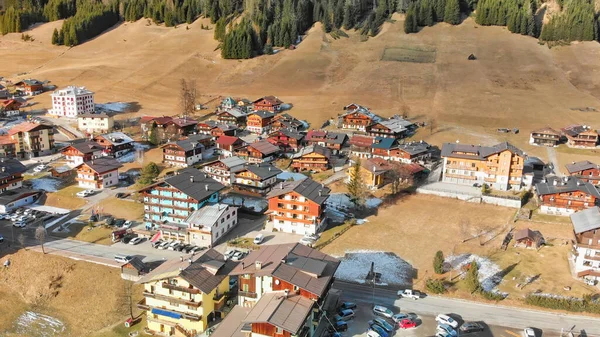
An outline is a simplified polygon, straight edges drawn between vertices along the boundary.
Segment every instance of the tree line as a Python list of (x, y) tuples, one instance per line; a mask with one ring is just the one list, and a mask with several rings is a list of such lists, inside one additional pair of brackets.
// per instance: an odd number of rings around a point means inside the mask
[(104, 31), (118, 23), (120, 19), (119, 10), (119, 1), (113, 1), (108, 4), (104, 4), (101, 2), (89, 1), (91, 2), (81, 3), (78, 7), (75, 15), (70, 17), (64, 21), (61, 30), (55, 29), (52, 36), (52, 43), (56, 45), (75, 46), (82, 42), (97, 36)]
[(420, 26), (431, 26), (437, 22), (444, 22), (455, 25), (459, 24), (461, 21), (461, 12), (459, 0), (420, 0), (410, 4), (406, 13), (404, 28), (405, 33), (414, 33), (418, 32)]

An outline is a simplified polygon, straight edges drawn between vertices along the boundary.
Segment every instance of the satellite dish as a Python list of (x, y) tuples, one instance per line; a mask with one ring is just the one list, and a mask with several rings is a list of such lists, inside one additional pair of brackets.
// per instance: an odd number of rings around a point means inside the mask
[(280, 284), (280, 280), (276, 279), (275, 282), (276, 285), (279, 285)]

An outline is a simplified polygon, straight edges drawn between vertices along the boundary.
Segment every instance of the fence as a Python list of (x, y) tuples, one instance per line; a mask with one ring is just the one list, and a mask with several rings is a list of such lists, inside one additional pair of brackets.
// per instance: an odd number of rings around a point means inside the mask
[(428, 186), (417, 188), (417, 193), (432, 195), (443, 197), (452, 198), (474, 203), (482, 203), (513, 208), (520, 208), (522, 203), (521, 199), (517, 197), (501, 196), (495, 196), (485, 195), (463, 191), (459, 191), (448, 189), (429, 187)]

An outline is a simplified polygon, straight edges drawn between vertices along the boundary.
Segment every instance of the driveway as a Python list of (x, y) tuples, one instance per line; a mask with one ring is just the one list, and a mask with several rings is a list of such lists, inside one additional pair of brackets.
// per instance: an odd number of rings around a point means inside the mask
[(555, 148), (551, 147), (547, 147), (546, 150), (547, 150), (548, 160), (550, 164), (551, 162), (552, 168), (551, 172), (558, 176), (561, 176), (560, 169), (560, 168), (556, 154), (556, 152)]

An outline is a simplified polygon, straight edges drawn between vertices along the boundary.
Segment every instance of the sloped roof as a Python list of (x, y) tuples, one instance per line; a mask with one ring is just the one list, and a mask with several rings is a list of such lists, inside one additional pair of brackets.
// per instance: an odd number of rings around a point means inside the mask
[(134, 142), (134, 140), (123, 132), (111, 132), (113, 133), (102, 134), (95, 137), (93, 138), (95, 139), (100, 138), (100, 137), (111, 143), (113, 145), (118, 145), (130, 143)]
[(266, 156), (276, 153), (280, 151), (279, 147), (276, 146), (272, 144), (266, 140), (262, 140), (255, 142), (248, 145), (248, 146), (253, 148), (260, 152), (261, 153)]
[(544, 127), (531, 131), (531, 133), (550, 134), (558, 136), (560, 136), (560, 132), (559, 132), (548, 126)]
[(100, 113), (89, 113), (81, 114), (76, 117), (81, 118), (98, 118), (102, 119), (106, 118), (110, 118), (111, 116), (104, 112)]
[(232, 156), (220, 160), (220, 162), (227, 166), (230, 169), (238, 166), (242, 166), (246, 164), (246, 161), (241, 158), (237, 156)]
[(236, 118), (240, 118), (245, 117), (249, 114), (248, 113), (242, 109), (241, 109), (237, 107), (233, 107), (235, 108), (231, 108), (224, 111), (219, 112), (217, 115), (228, 114)]
[(323, 185), (309, 178), (297, 181), (288, 181), (282, 182), (274, 187), (267, 195), (266, 198), (268, 199), (292, 192), (295, 192), (320, 205), (324, 203), (327, 199), (331, 190)]
[(218, 137), (216, 141), (217, 144), (228, 146), (232, 145), (241, 140), (240, 138), (234, 136), (230, 136), (225, 135)]
[(359, 135), (354, 135), (350, 138), (349, 143), (350, 145), (360, 147), (366, 147), (370, 148), (373, 143), (375, 138), (374, 137)]
[(395, 133), (399, 133), (403, 132), (407, 130), (406, 123), (403, 122), (407, 122), (410, 124), (414, 124), (407, 121), (394, 118), (395, 119), (390, 119), (379, 121), (378, 123), (387, 128), (392, 132)]
[(259, 163), (261, 164), (248, 165), (245, 169), (251, 172), (262, 179), (267, 179), (277, 175), (281, 173), (283, 171), (268, 163)]
[(184, 127), (195, 125), (199, 122), (195, 120), (190, 118), (173, 118), (171, 121), (173, 124), (181, 128)]
[(573, 124), (563, 128), (561, 128), (561, 131), (566, 135), (571, 137), (575, 137), (582, 133), (592, 131), (592, 132), (596, 132), (597, 131), (591, 129), (591, 128), (584, 125)]
[(535, 188), (539, 196), (560, 193), (579, 191), (589, 195), (595, 196), (596, 198), (600, 198), (600, 194), (596, 188), (591, 183), (582, 181), (572, 176), (562, 178), (558, 177), (550, 177), (546, 178), (547, 182), (542, 182), (535, 185)]
[(256, 103), (262, 100), (264, 100), (273, 105), (278, 105), (283, 103), (282, 101), (275, 96), (269, 95), (270, 96), (265, 96), (255, 100), (253, 103)]
[(69, 147), (71, 147), (84, 154), (88, 154), (100, 151), (104, 148), (97, 143), (93, 141), (86, 141), (84, 142), (78, 143), (74, 143), (62, 150), (61, 152), (63, 152)]
[(101, 174), (107, 172), (117, 169), (123, 166), (119, 161), (113, 158), (106, 157), (97, 158), (89, 161), (84, 162), (85, 165), (89, 167), (96, 172)]
[(195, 211), (187, 218), (185, 222), (191, 224), (210, 229), (227, 210), (233, 206), (225, 204), (217, 203), (215, 204), (207, 205)]
[(361, 162), (361, 166), (363, 167), (367, 170), (375, 174), (378, 174), (386, 172), (392, 169), (393, 168), (391, 164), (387, 161), (381, 158), (377, 157), (373, 158), (372, 158), (362, 161)]
[(51, 129), (54, 127), (49, 125), (37, 123), (29, 122), (25, 122), (17, 125), (11, 128), (8, 132), (9, 135), (13, 135), (18, 133), (21, 132), (28, 132), (35, 131), (43, 129)]
[(315, 140), (320, 140), (325, 137), (326, 137), (327, 133), (327, 131), (321, 130), (309, 130), (306, 135), (306, 140), (311, 141)]
[(288, 129), (282, 129), (278, 131), (280, 132), (287, 137), (298, 140), (300, 140), (305, 137), (304, 136), (296, 131)]
[(398, 145), (397, 148), (411, 155), (415, 155), (427, 152), (429, 150), (430, 146), (429, 144), (423, 141), (419, 141), (421, 142), (410, 142)]
[[(523, 157), (525, 153), (508, 142), (503, 142), (492, 146), (485, 146), (454, 143), (444, 143), (442, 147), (441, 156), (444, 157), (471, 159), (483, 160), (491, 155), (499, 153), (507, 150), (517, 155)], [(457, 152), (470, 153), (473, 155), (467, 155)]]
[(42, 193), (39, 191), (21, 187), (15, 189), (7, 190), (1, 193), (0, 194), (0, 205), (7, 205), (32, 195)]
[(283, 291), (274, 292), (263, 294), (260, 300), (253, 307), (244, 320), (247, 323), (268, 323), (285, 330), (294, 335), (298, 334), (311, 310), (314, 305), (314, 301), (299, 295), (288, 295), (287, 297)]
[[(222, 184), (213, 179), (197, 169), (192, 167), (189, 167), (182, 170), (177, 171), (176, 175), (170, 177), (164, 180), (164, 182), (179, 190), (197, 201), (202, 201), (206, 199), (216, 192), (220, 191), (225, 188)], [(144, 189), (150, 188), (148, 187)]]
[(18, 160), (14, 158), (0, 158), (0, 179), (4, 179), (16, 174), (21, 174), (27, 171), (27, 168)]
[(584, 161), (574, 162), (570, 164), (565, 165), (566, 168), (569, 174), (579, 172), (584, 170), (591, 169), (599, 168), (599, 165), (593, 163), (587, 160)]
[(381, 149), (390, 149), (395, 145), (396, 141), (394, 138), (379, 137), (375, 137), (375, 141), (374, 142), (371, 146), (372, 148)]
[(235, 305), (231, 311), (226, 316), (212, 333), (211, 336), (216, 337), (247, 337), (247, 335), (241, 331), (246, 324), (244, 321), (249, 312), (250, 312), (251, 308), (239, 305)]
[(256, 115), (260, 117), (261, 119), (270, 118), (275, 116), (275, 113), (270, 111), (261, 110), (255, 111), (248, 115)]
[(13, 140), (8, 134), (6, 135), (0, 135), (0, 145), (15, 144), (16, 142), (16, 140)]
[(291, 157), (294, 158), (300, 158), (307, 154), (314, 153), (320, 154), (328, 158), (330, 158), (332, 154), (331, 150), (328, 148), (316, 144), (312, 144), (314, 145), (307, 146), (301, 149)]
[(13, 103), (17, 103), (19, 106), (19, 107), (23, 105), (22, 103), (14, 99), (9, 99), (1, 102), (2, 106), (6, 107), (7, 106)]
[(20, 81), (14, 84), (17, 85), (23, 84), (30, 85), (41, 85), (44, 83), (36, 79), (25, 79), (21, 81)]
[(582, 210), (570, 215), (574, 230), (575, 234), (578, 234), (592, 230), (599, 229), (600, 227), (600, 209), (597, 205), (588, 209)]
[(176, 145), (185, 151), (190, 151), (194, 149), (200, 148), (203, 149), (204, 145), (193, 139), (188, 138), (180, 140), (174, 142), (170, 142), (160, 147), (163, 148), (169, 145)]
[(539, 239), (543, 238), (542, 234), (538, 231), (534, 231), (528, 228), (525, 228), (520, 230), (515, 233), (514, 238), (517, 241), (527, 238), (531, 239), (535, 241), (539, 240)]

